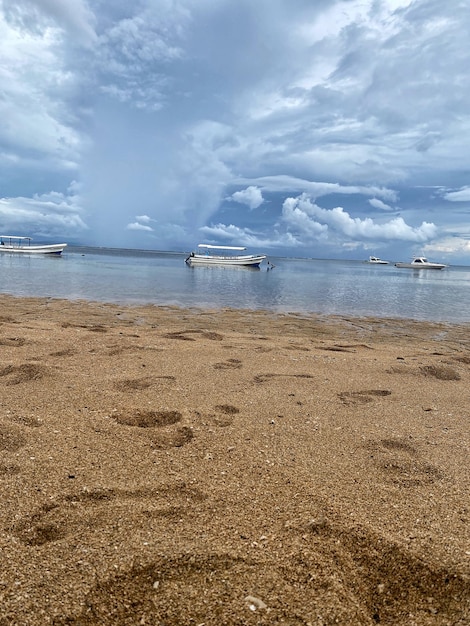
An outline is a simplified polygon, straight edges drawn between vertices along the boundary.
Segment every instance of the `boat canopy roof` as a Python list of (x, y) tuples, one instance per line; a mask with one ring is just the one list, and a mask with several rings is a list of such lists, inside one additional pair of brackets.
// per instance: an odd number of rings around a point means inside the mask
[(31, 240), (31, 237), (16, 236), (10, 235), (0, 235), (0, 238), (3, 239), (8, 239), (25, 240)]
[(198, 244), (199, 249), (200, 248), (211, 249), (217, 249), (234, 250), (241, 251), (246, 250), (246, 247), (226, 246), (220, 246), (208, 244)]

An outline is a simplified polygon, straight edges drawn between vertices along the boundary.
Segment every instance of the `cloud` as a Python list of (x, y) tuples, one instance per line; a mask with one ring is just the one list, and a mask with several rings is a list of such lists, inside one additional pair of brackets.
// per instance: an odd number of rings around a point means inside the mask
[(243, 190), (239, 191), (232, 194), (231, 198), (236, 202), (247, 205), (251, 210), (258, 208), (264, 201), (261, 191), (258, 187), (250, 186)]
[(303, 209), (295, 199), (286, 199), (283, 205), (283, 209), (282, 218), (289, 231), (296, 233), (299, 240), (324, 239), (328, 239), (328, 224), (322, 224), (316, 220)]
[[(84, 233), (88, 228), (82, 217), (83, 209), (78, 195), (73, 195), (73, 187), (70, 195), (54, 192), (42, 194), (36, 194), (32, 197), (0, 198), (0, 220), (3, 229), (11, 230), (11, 234), (25, 234), (29, 236), (68, 236), (76, 238), (80, 233)], [(24, 229), (27, 224), (27, 231)]]
[(78, 42), (86, 46), (90, 46), (98, 40), (95, 31), (96, 18), (86, 0), (68, 0), (65, 3), (61, 0), (23, 0), (27, 4), (31, 4), (35, 5), (42, 10), (52, 18), (69, 34), (77, 38)]
[(249, 229), (236, 226), (232, 224), (228, 225), (219, 223), (214, 225), (202, 227), (198, 230), (210, 241), (207, 242), (219, 244), (224, 243), (228, 245), (239, 245), (252, 248), (256, 247), (267, 248), (277, 247), (284, 248), (296, 248), (301, 242), (291, 233), (272, 233), (271, 237), (253, 231)]
[(129, 230), (145, 231), (149, 232), (153, 232), (154, 229), (150, 226), (145, 224), (143, 224), (140, 222), (132, 222), (134, 223), (130, 223), (125, 227)]
[(140, 231), (149, 232), (154, 232), (154, 228), (151, 226), (151, 222), (156, 222), (156, 220), (145, 214), (143, 215), (135, 216), (135, 222), (127, 223), (126, 230)]
[(156, 3), (143, 1), (134, 11), (130, 10), (112, 20), (100, 35), (98, 48), (96, 54), (96, 68), (99, 77), (101, 93), (139, 110), (158, 111), (168, 104), (168, 92), (172, 90), (174, 81), (171, 76), (170, 66), (184, 57), (184, 51), (179, 43), (184, 41), (185, 28), (189, 22), (189, 13), (184, 4), (171, 6), (165, 2)]
[(385, 211), (389, 211), (394, 210), (389, 205), (381, 201), (380, 199), (376, 198), (371, 198), (373, 199), (369, 199), (369, 204), (375, 208)]
[[(37, 186), (32, 193), (42, 193), (46, 187), (51, 188), (52, 178), (59, 189), (65, 189), (78, 174), (82, 152), (88, 144), (88, 137), (82, 133), (82, 124), (87, 114), (82, 106), (74, 106), (74, 97), (81, 98), (77, 92), (80, 76), (72, 71), (68, 64), (68, 55), (64, 53), (62, 35), (59, 28), (43, 24), (37, 15), (39, 9), (37, 3), (24, 1), (17, 3), (3, 2), (3, 13), (0, 6), (0, 54), (3, 60), (0, 72), (2, 95), (0, 102), (0, 164), (8, 180), (19, 178), (22, 183), (10, 195), (25, 196), (25, 189), (35, 182)], [(50, 179), (45, 185), (44, 178)]]
[[(252, 180), (264, 191), (277, 192), (284, 192), (291, 193), (295, 191), (308, 193), (311, 198), (319, 198), (324, 196), (333, 194), (354, 195), (377, 196), (389, 201), (393, 202), (397, 200), (397, 191), (385, 187), (353, 185), (345, 185), (327, 182), (306, 180), (292, 176), (283, 175), (260, 177)], [(237, 179), (237, 182), (247, 182), (247, 179)]]
[(283, 206), (283, 220), (289, 228), (295, 229), (308, 236), (324, 237), (331, 232), (336, 236), (345, 237), (352, 240), (375, 240), (382, 241), (393, 240), (413, 242), (425, 242), (434, 238), (437, 233), (437, 227), (432, 223), (424, 222), (418, 227), (414, 228), (406, 224), (402, 217), (398, 217), (383, 223), (377, 223), (370, 218), (353, 218), (341, 207), (337, 207), (330, 210), (321, 208), (314, 203), (305, 193), (298, 197), (286, 199)]
[(425, 245), (422, 250), (424, 255), (432, 256), (436, 255), (440, 256), (443, 255), (447, 258), (452, 258), (452, 256), (460, 255), (465, 256), (470, 254), (470, 233), (466, 238), (462, 237), (445, 237), (429, 244)]
[(466, 202), (470, 201), (470, 186), (466, 186), (456, 191), (451, 191), (444, 193), (443, 197), (447, 200), (453, 202)]

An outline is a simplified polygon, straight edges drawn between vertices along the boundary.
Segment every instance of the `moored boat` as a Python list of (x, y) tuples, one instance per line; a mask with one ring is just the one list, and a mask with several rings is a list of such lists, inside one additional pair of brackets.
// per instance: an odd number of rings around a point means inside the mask
[(219, 246), (208, 244), (198, 244), (198, 250), (205, 250), (205, 252), (196, 251), (191, 253), (186, 259), (186, 263), (190, 266), (205, 265), (203, 266), (213, 265), (234, 266), (259, 267), (260, 263), (266, 258), (266, 255), (258, 254), (251, 254), (245, 255), (228, 253), (230, 254), (212, 254), (211, 250), (218, 251), (241, 252), (246, 250), (246, 247), (230, 246)]
[(370, 264), (388, 265), (389, 263), (389, 261), (387, 261), (383, 260), (378, 257), (374, 256), (369, 256), (369, 258), (366, 262)]
[(428, 261), (427, 257), (415, 257), (409, 262), (398, 262), (394, 265), (399, 268), (422, 269), (443, 269), (449, 266), (442, 264)]
[(54, 244), (31, 245), (31, 237), (14, 236), (8, 235), (0, 235), (0, 252), (9, 253), (40, 254), (47, 254), (60, 255), (67, 245), (66, 243)]

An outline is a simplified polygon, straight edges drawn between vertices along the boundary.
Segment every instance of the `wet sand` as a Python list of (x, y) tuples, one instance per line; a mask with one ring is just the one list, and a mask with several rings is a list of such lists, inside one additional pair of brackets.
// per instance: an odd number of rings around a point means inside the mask
[(0, 493), (0, 626), (233, 625), (466, 625), (470, 623), (470, 477), (469, 467), (470, 375), (470, 326), (391, 320), (312, 316), (245, 311), (204, 311), (150, 306), (138, 307), (0, 296)]

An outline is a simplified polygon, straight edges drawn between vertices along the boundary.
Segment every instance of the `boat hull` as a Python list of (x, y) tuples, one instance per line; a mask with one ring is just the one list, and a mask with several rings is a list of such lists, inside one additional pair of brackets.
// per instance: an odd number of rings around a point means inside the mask
[(416, 269), (414, 270), (429, 269), (440, 270), (447, 267), (447, 265), (441, 264), (426, 263), (428, 264), (420, 263), (421, 264), (408, 263), (399, 263), (395, 264), (396, 267), (401, 268)]
[(200, 255), (194, 254), (187, 257), (186, 262), (189, 266), (235, 266), (258, 267), (266, 257), (265, 255), (241, 255), (231, 256), (209, 255)]
[(10, 245), (8, 244), (0, 245), (0, 253), (31, 254), (41, 254), (60, 255), (64, 249), (68, 245), (64, 243), (62, 244), (53, 244), (38, 246), (30, 246), (28, 245), (24, 246)]

